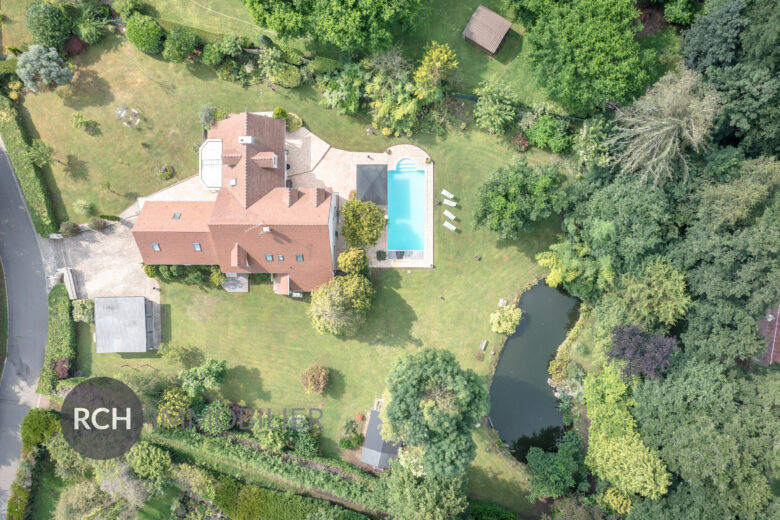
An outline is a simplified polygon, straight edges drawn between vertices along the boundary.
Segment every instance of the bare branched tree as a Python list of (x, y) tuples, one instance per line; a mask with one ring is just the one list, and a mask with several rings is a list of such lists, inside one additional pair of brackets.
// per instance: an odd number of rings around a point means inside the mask
[(676, 168), (681, 168), (686, 180), (689, 169), (687, 155), (692, 152), (698, 152), (708, 146), (711, 127), (720, 110), (718, 94), (713, 89), (702, 82), (698, 73), (685, 69), (681, 73), (671, 72), (664, 76), (639, 99), (629, 106), (616, 111), (616, 134), (608, 143), (618, 149), (612, 166), (624, 174), (639, 174), (644, 181), (659, 185), (672, 177)]

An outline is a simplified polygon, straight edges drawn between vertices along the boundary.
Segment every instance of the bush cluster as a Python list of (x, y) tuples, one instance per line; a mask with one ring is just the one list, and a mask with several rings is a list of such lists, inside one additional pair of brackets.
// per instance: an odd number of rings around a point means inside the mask
[(57, 379), (62, 379), (66, 377), (58, 377), (55, 371), (58, 361), (62, 367), (66, 359), (69, 367), (73, 365), (76, 355), (76, 336), (75, 323), (72, 316), (71, 304), (64, 284), (57, 284), (51, 289), (48, 299), (49, 316), (47, 342), (43, 366), (39, 381), (38, 388), (39, 393), (50, 394), (54, 391)]
[(158, 54), (163, 50), (163, 42), (164, 32), (161, 26), (151, 17), (137, 12), (135, 12), (129, 18), (126, 23), (126, 35), (129, 41), (137, 48), (143, 52), (151, 55)]
[(535, 123), (527, 130), (527, 138), (531, 145), (548, 150), (554, 153), (564, 153), (570, 149), (572, 142), (572, 137), (569, 133), (569, 123), (563, 119), (550, 114), (546, 114), (539, 117)]
[(328, 385), (330, 373), (329, 369), (320, 365), (316, 364), (307, 368), (301, 375), (301, 382), (307, 393), (312, 393), (320, 395), (324, 393)]
[(19, 120), (17, 111), (10, 99), (0, 95), (0, 134), (3, 138), (7, 153), (19, 181), (35, 229), (41, 236), (45, 237), (57, 231), (58, 225), (52, 207), (49, 191), (38, 168), (32, 163), (27, 153), (29, 141)]

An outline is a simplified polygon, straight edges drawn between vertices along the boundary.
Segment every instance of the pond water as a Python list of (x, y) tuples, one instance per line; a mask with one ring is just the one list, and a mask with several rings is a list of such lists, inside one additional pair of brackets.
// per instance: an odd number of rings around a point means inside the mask
[(538, 446), (547, 449), (552, 448), (563, 431), (562, 416), (552, 389), (547, 383), (548, 375), (547, 368), (558, 347), (564, 340), (567, 332), (577, 320), (579, 308), (578, 300), (540, 282), (522, 295), (519, 305), (524, 313), (515, 333), (509, 337), (502, 351), (490, 389), (491, 405), (490, 418), (501, 439), (506, 443), (515, 457), (523, 461), (530, 446)]

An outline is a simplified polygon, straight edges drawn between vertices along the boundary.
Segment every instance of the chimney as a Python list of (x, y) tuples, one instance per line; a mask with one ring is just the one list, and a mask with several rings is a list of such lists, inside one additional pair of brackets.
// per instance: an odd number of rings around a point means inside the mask
[(297, 201), (298, 197), (298, 190), (294, 188), (285, 188), (284, 201), (289, 208), (293, 203)]
[(317, 188), (314, 190), (313, 203), (315, 207), (317, 207), (325, 200), (325, 196), (326, 192), (323, 188)]

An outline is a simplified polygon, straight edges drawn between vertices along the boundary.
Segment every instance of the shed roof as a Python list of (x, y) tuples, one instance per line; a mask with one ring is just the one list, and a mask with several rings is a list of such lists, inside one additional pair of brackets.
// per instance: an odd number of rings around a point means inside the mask
[(117, 353), (146, 352), (147, 346), (151, 344), (152, 324), (151, 304), (142, 295), (133, 297), (99, 297), (94, 299), (95, 307), (95, 336), (97, 353)]
[(380, 418), (378, 410), (372, 409), (370, 413), (361, 458), (361, 462), (368, 464), (381, 469), (389, 468), (389, 460), (397, 458), (400, 445), (400, 443), (386, 442), (381, 435), (381, 427), (383, 423)]
[(479, 46), (491, 54), (495, 54), (499, 48), (505, 37), (511, 27), (511, 22), (502, 17), (487, 7), (480, 5), (475, 11), (463, 32), (463, 37)]

